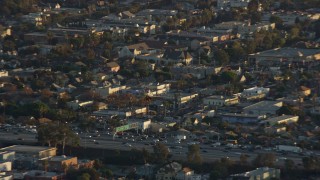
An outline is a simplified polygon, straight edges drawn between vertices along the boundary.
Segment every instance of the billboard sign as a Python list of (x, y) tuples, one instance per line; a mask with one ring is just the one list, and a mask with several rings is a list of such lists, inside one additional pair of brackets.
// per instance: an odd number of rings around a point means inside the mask
[(129, 124), (121, 126), (115, 128), (115, 132), (117, 133), (118, 132), (128, 131), (126, 130), (134, 129), (138, 128), (138, 123), (133, 123)]

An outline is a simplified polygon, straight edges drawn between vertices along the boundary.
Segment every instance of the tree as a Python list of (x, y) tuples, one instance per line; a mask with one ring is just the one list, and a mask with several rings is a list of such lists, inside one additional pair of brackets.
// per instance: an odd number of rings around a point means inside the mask
[(291, 170), (294, 166), (295, 165), (293, 160), (289, 159), (286, 159), (285, 162), (285, 167), (287, 170)]
[(37, 133), (38, 141), (43, 144), (47, 144), (50, 146), (54, 145), (55, 147), (59, 144), (62, 145), (63, 151), (66, 144), (73, 146), (78, 146), (80, 141), (78, 136), (70, 129), (70, 127), (63, 123), (51, 123), (53, 122), (49, 123), (38, 126), (37, 131)]
[(300, 29), (297, 27), (293, 27), (290, 31), (289, 36), (292, 40), (293, 39), (299, 37)]
[(16, 45), (14, 41), (10, 40), (5, 40), (3, 44), (3, 50), (4, 52), (8, 52), (16, 50)]
[(64, 162), (61, 167), (62, 167), (62, 169), (64, 173), (65, 174), (66, 174), (68, 167), (68, 165)]
[(146, 164), (149, 160), (151, 156), (148, 150), (144, 148), (141, 150), (144, 162)]
[(44, 159), (42, 162), (42, 166), (43, 166), (45, 172), (49, 171), (48, 170), (48, 168), (49, 164), (48, 159)]
[(271, 24), (272, 23), (275, 23), (276, 25), (276, 27), (281, 27), (283, 23), (283, 20), (278, 16), (272, 15), (269, 20)]
[(200, 146), (197, 144), (192, 145), (188, 146), (188, 150), (187, 157), (188, 162), (191, 163), (199, 165), (203, 164), (202, 163), (202, 159), (200, 153)]
[(81, 176), (77, 177), (77, 180), (90, 180), (91, 177), (89, 173), (83, 173)]
[(106, 168), (102, 168), (104, 169), (101, 169), (101, 172), (102, 176), (108, 179), (113, 177), (113, 173), (112, 170)]
[(41, 91), (41, 97), (45, 99), (48, 99), (53, 96), (53, 92), (52, 92), (48, 89), (44, 89), (42, 90)]
[(220, 159), (220, 161), (215, 162), (213, 169), (210, 174), (210, 180), (212, 180), (225, 179), (226, 177), (229, 173), (228, 174), (228, 169), (231, 164), (230, 160), (227, 158), (224, 158)]
[(166, 162), (167, 158), (168, 160), (169, 152), (168, 147), (164, 144), (158, 142), (155, 146), (153, 146), (154, 153), (155, 159), (157, 162), (162, 163)]
[(87, 58), (90, 60), (94, 60), (95, 58), (95, 53), (93, 49), (89, 48), (87, 50)]
[(273, 44), (273, 40), (271, 35), (267, 34), (269, 35), (267, 35), (264, 37), (262, 42), (263, 44), (264, 49), (271, 49)]
[(32, 88), (31, 88), (27, 86), (26, 85), (23, 89), (24, 93), (27, 95), (32, 95), (33, 93), (33, 92)]
[(319, 168), (320, 168), (320, 164), (319, 166), (320, 160), (317, 158), (319, 157), (303, 157), (302, 161), (303, 163), (304, 168), (309, 170), (313, 170)]
[(286, 104), (283, 106), (278, 110), (277, 109), (277, 114), (280, 115), (284, 115), (282, 114), (289, 115), (293, 115), (304, 116), (304, 112), (302, 110), (292, 107), (294, 106), (286, 105)]
[(229, 64), (229, 60), (230, 60), (229, 56), (224, 50), (220, 49), (215, 53), (216, 60), (217, 59), (221, 65), (225, 65)]
[(259, 5), (258, 1), (256, 0), (251, 0), (248, 4), (247, 8), (248, 10), (249, 15), (250, 14), (255, 13), (258, 11)]
[(239, 62), (239, 60), (243, 59), (244, 55), (245, 55), (245, 51), (244, 50), (241, 46), (240, 42), (236, 41), (232, 44), (232, 46), (228, 51), (229, 53), (228, 54), (230, 55), (230, 59), (234, 62)]
[(246, 165), (248, 160), (248, 156), (245, 154), (241, 154), (239, 158), (240, 158), (240, 162), (242, 165)]
[(237, 74), (234, 72), (230, 71), (226, 71), (220, 74), (222, 75), (220, 77), (222, 82), (225, 83), (230, 83), (228, 82), (233, 83), (237, 80)]
[(252, 162), (254, 166), (261, 167), (261, 166), (272, 167), (276, 161), (276, 156), (274, 154), (270, 153), (266, 153), (262, 154), (258, 154), (256, 158)]
[(213, 12), (209, 9), (204, 9), (201, 16), (201, 20), (202, 24), (206, 25), (207, 24), (212, 20), (214, 16)]
[(251, 54), (255, 52), (256, 48), (256, 46), (257, 46), (255, 41), (253, 40), (249, 40), (247, 41), (246, 42), (246, 50), (248, 54)]

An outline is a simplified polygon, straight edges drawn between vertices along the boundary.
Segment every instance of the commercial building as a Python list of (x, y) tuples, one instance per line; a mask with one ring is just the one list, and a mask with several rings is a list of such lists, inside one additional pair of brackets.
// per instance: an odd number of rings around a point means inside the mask
[(272, 126), (279, 124), (288, 124), (297, 122), (299, 118), (299, 116), (287, 115), (283, 115), (281, 116), (275, 117), (267, 119), (261, 122), (262, 124), (266, 124)]
[(0, 149), (0, 151), (14, 151), (17, 157), (19, 154), (19, 156), (23, 155), (27, 157), (43, 158), (56, 156), (56, 151), (58, 150), (54, 147), (35, 146), (21, 145), (14, 145), (6, 147)]
[[(60, 156), (56, 156), (49, 158), (44, 158), (39, 160), (39, 166), (43, 166), (43, 161), (48, 161), (48, 170), (50, 171), (57, 172), (64, 172), (68, 167), (72, 166), (76, 168), (77, 168), (78, 162), (78, 161), (77, 157), (68, 157), (64, 155)], [(44, 169), (44, 167), (41, 167), (41, 169)]]
[(224, 113), (219, 115), (222, 119), (222, 121), (226, 121), (230, 123), (245, 123), (243, 124), (250, 123), (256, 123), (264, 116), (254, 115), (247, 114), (233, 113)]
[(296, 48), (287, 47), (283, 48), (278, 48), (270, 50), (268, 50), (249, 55), (249, 61), (258, 65), (264, 65), (269, 66), (279, 64), (285, 64), (298, 63), (303, 64), (311, 62), (320, 60), (320, 49), (308, 49)]
[(224, 96), (219, 96), (215, 95), (213, 96), (209, 96), (211, 97), (204, 98), (203, 102), (205, 105), (216, 106), (227, 106), (237, 104), (239, 103), (239, 98), (235, 96), (230, 97)]
[(257, 103), (256, 103), (243, 108), (243, 112), (247, 114), (256, 115), (261, 115), (259, 116), (266, 115), (275, 115), (277, 110), (278, 110), (283, 106), (283, 102), (281, 101), (262, 101)]

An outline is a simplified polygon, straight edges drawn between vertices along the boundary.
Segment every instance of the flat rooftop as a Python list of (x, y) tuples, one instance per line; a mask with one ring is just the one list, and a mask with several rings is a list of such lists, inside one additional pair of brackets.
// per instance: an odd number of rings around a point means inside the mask
[(62, 155), (63, 156), (55, 156), (51, 158), (50, 157), (50, 161), (56, 161), (60, 162), (61, 161), (70, 159), (75, 158), (77, 157), (66, 156)]
[(41, 151), (52, 150), (56, 150), (56, 148), (50, 147), (40, 146), (36, 146), (20, 145), (15, 145), (6, 147), (0, 149), (0, 151), (11, 151), (27, 153), (36, 153)]
[(260, 101), (260, 102), (253, 104), (243, 108), (245, 110), (249, 110), (266, 109), (275, 109), (273, 110), (279, 109), (283, 105), (282, 101)]
[(270, 50), (259, 52), (251, 55), (260, 56), (264, 56), (281, 57), (302, 57), (311, 56), (313, 55), (320, 54), (320, 49), (310, 49), (296, 48), (286, 47), (284, 48), (278, 48)]

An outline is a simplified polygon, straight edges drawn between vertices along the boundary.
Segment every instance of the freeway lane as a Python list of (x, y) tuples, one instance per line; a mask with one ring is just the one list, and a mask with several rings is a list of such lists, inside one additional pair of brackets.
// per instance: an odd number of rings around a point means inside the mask
[[(303, 157), (296, 154), (289, 153), (288, 155), (282, 155), (276, 152), (260, 150), (257, 150), (253, 152), (236, 148), (237, 149), (226, 150), (222, 147), (210, 147), (209, 145), (205, 145), (201, 144), (201, 155), (203, 160), (208, 162), (228, 157), (232, 160), (238, 161), (241, 154), (245, 154), (248, 155), (248, 161), (252, 160), (256, 157), (258, 153), (274, 153), (277, 157), (278, 161), (277, 163), (281, 165), (284, 161), (284, 159), (291, 159), (297, 164), (302, 164), (301, 158)], [(112, 135), (103, 134), (98, 137), (93, 137), (93, 134), (89, 135), (90, 134), (85, 135), (80, 135), (81, 140), (80, 144), (82, 147), (99, 148), (105, 149), (124, 150), (130, 150), (133, 148), (140, 149), (144, 148), (151, 152), (153, 151), (153, 147), (150, 145), (145, 145), (146, 143), (148, 144), (152, 143), (153, 139), (149, 139), (141, 141), (133, 141), (129, 139), (123, 139), (117, 138), (113, 139)], [(17, 141), (22, 143), (19, 144), (23, 144), (23, 142), (36, 142), (36, 134), (28, 133), (22, 133), (16, 134), (10, 133), (6, 133), (0, 132), (0, 141), (12, 142)], [(179, 160), (185, 160), (188, 149), (188, 143), (183, 143), (179, 144), (175, 143), (168, 138), (168, 143), (165, 143), (170, 149), (172, 155), (172, 159)], [(132, 146), (125, 145), (124, 143), (130, 144)], [(177, 148), (178, 145), (181, 148)]]

